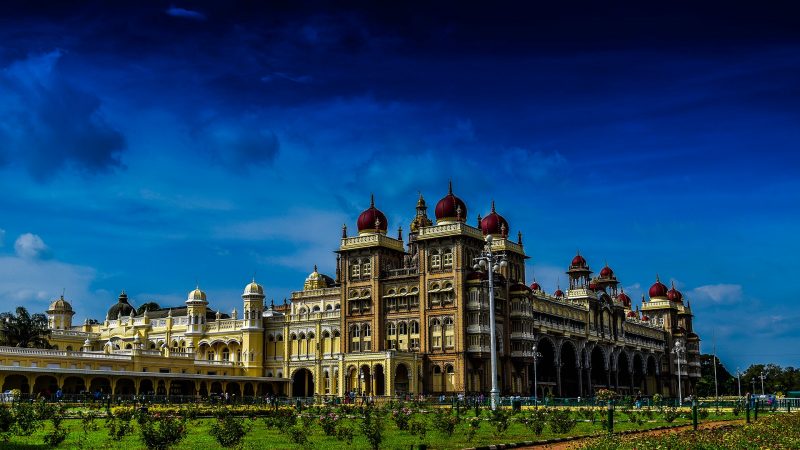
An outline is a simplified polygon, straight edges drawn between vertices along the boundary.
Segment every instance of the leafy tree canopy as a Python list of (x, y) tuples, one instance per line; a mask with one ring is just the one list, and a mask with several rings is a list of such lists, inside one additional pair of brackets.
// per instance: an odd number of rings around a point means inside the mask
[(31, 348), (51, 348), (48, 339), (50, 332), (46, 315), (39, 313), (31, 315), (26, 308), (21, 306), (16, 308), (15, 313), (9, 312), (0, 313), (0, 345), (9, 346)]

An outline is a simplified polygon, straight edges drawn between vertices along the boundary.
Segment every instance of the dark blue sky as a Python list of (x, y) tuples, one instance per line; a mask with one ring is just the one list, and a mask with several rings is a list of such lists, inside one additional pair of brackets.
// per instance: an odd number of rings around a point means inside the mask
[(446, 193), (448, 178), (469, 207), (470, 218), (487, 213), (492, 198), (515, 232), (521, 229), (537, 280), (552, 292), (577, 248), (597, 271), (607, 260), (635, 299), (660, 275), (682, 289), (696, 312), (696, 325), (710, 353), (715, 332), (720, 355), (729, 368), (767, 361), (796, 366), (800, 358), (795, 263), (799, 250), (800, 14), (790, 3), (679, 2), (642, 6), (642, 2), (501, 3), (472, 6), (465, 2), (396, 5), (265, 2), (8, 2), (0, 6), (0, 297), (7, 310), (20, 303), (39, 311), (65, 288), (79, 319), (100, 318), (122, 288), (138, 303), (154, 299), (164, 305), (180, 304), (198, 280), (214, 306), (229, 310), (240, 305), (240, 291), (254, 273), (272, 298), (281, 299), (299, 287), (314, 264), (332, 273), (342, 222), (355, 232), (355, 220), (373, 192), (392, 229), (408, 228), (420, 190), (431, 207)]

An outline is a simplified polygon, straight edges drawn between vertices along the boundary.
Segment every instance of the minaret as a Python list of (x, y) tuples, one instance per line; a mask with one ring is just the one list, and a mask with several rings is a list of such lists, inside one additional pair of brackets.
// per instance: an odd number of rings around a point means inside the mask
[(255, 278), (246, 286), (242, 295), (243, 303), (243, 310), (244, 320), (242, 326), (243, 329), (261, 329), (263, 325), (262, 316), (264, 308), (264, 291), (262, 286), (255, 282)]
[(195, 290), (191, 291), (188, 295), (186, 302), (187, 308), (187, 315), (189, 318), (189, 322), (186, 333), (187, 335), (203, 333), (206, 320), (207, 305), (208, 305), (206, 294), (197, 286)]
[(244, 316), (242, 323), (242, 361), (238, 362), (245, 367), (246, 375), (251, 376), (262, 376), (263, 361), (264, 357), (264, 337), (263, 320), (264, 300), (265, 296), (263, 287), (257, 283), (254, 278), (245, 288), (242, 295)]

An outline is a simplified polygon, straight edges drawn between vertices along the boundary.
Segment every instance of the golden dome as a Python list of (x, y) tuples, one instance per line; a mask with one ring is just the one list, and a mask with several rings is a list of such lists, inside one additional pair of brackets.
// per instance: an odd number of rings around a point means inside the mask
[(73, 312), (72, 308), (69, 302), (66, 301), (62, 295), (60, 298), (54, 301), (50, 305), (49, 310), (53, 312)]
[(257, 283), (253, 280), (252, 282), (247, 285), (244, 289), (243, 295), (259, 295), (263, 296), (264, 292), (263, 287)]
[(195, 289), (196, 290), (191, 291), (188, 295), (187, 301), (203, 301), (203, 302), (207, 301), (207, 297), (205, 293), (201, 289), (200, 291), (199, 286)]
[(310, 273), (306, 279), (304, 285), (304, 290), (309, 290), (326, 288), (330, 286), (333, 282), (331, 278), (323, 274), (319, 273), (316, 265), (315, 264), (313, 272)]

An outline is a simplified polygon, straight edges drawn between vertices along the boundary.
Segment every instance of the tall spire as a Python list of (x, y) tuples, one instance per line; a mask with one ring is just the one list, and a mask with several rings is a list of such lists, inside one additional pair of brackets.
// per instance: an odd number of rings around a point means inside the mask
[(494, 213), (495, 213), (495, 202), (496, 201), (492, 200), (491, 205), (491, 212)]
[(448, 194), (451, 195), (453, 194), (452, 187), (452, 179), (450, 179), (449, 182)]
[(375, 194), (371, 193), (370, 206), (372, 208), (374, 208), (374, 195)]

